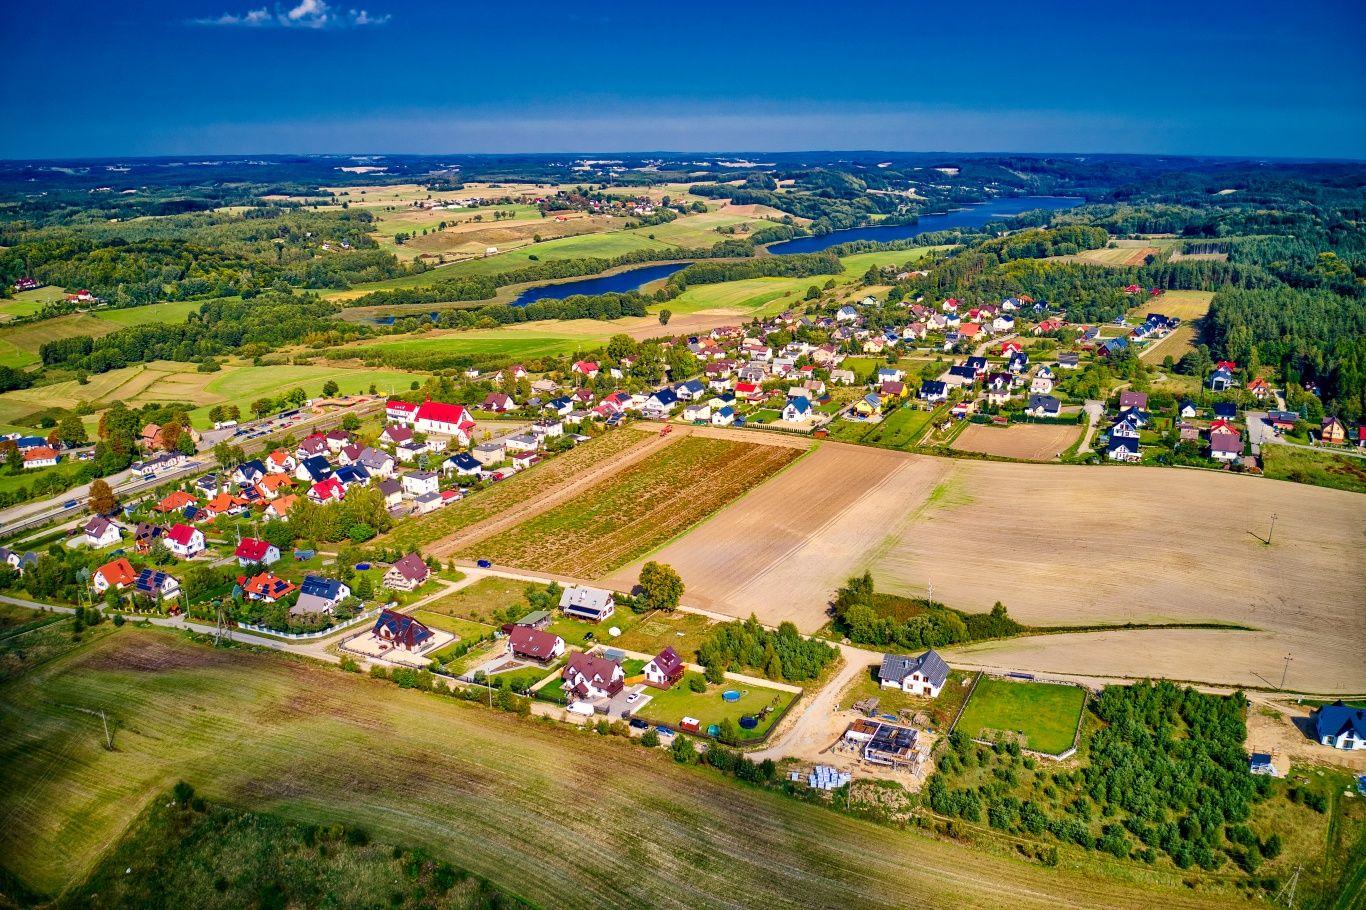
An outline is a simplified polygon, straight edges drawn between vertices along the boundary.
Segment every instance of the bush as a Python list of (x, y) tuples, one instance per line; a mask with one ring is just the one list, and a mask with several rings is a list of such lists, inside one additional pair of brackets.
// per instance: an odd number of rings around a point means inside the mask
[(640, 744), (645, 747), (650, 748), (658, 747), (660, 743), (660, 737), (658, 733), (654, 728), (649, 728), (639, 739)]
[(707, 686), (707, 680), (703, 677), (693, 675), (688, 678), (688, 686), (690, 690), (696, 693), (705, 693)]

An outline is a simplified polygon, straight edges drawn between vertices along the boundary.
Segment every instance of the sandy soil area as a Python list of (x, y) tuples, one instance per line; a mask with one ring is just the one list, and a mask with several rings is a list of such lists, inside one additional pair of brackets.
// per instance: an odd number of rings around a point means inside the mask
[(1330, 694), (1361, 692), (1366, 684), (1357, 651), (1350, 647), (1329, 647), (1302, 634), (1284, 630), (1149, 629), (1042, 635), (972, 645), (946, 650), (945, 657), (955, 666), (967, 665), (998, 671), (1018, 670), (1083, 678), (1114, 679), (1168, 678), (1194, 683), (1265, 688), (1280, 686), (1287, 652), (1294, 658), (1284, 679), (1287, 690)]
[[(755, 613), (762, 621), (774, 624), (790, 619), (804, 631), (813, 631), (823, 625), (828, 601), (835, 588), (866, 560), (870, 547), (924, 498), (952, 462), (863, 447), (827, 443), (778, 477), (750, 493), (689, 534), (650, 556), (679, 570), (685, 582), (687, 603), (740, 617)], [(639, 564), (630, 565), (608, 579), (620, 584), (638, 577)], [(751, 441), (758, 434), (735, 431)], [(809, 444), (803, 437), (791, 440), (792, 444)], [(775, 433), (773, 442), (788, 441)]]
[(951, 446), (956, 450), (1039, 461), (1053, 460), (1072, 445), (1082, 428), (1074, 424), (1017, 424), (1007, 427), (973, 424), (964, 429)]

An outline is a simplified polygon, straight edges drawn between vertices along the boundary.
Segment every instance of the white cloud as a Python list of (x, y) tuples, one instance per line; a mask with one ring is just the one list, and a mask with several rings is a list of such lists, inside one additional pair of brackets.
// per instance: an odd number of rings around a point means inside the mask
[(284, 9), (277, 5), (273, 11), (265, 7), (254, 9), (238, 14), (226, 12), (219, 16), (187, 20), (187, 24), (199, 26), (249, 27), (263, 28), (274, 27), (321, 29), (385, 25), (390, 19), (389, 14), (375, 15), (364, 9), (335, 10), (324, 0), (298, 0), (296, 5)]

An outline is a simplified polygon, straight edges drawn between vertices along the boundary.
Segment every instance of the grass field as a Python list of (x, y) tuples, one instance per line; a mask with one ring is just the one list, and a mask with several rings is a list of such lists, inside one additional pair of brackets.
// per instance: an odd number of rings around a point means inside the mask
[[(928, 905), (992, 909), (1007, 891), (1019, 909), (1209, 907), (1219, 895), (1187, 889), (1176, 875), (1145, 873), (1142, 883), (1123, 884), (1098, 874), (1094, 857), (1066, 854), (1058, 870), (981, 851), (965, 862), (965, 847), (884, 827), (725, 780), (615, 737), (596, 737), (280, 657), (190, 644), (169, 632), (128, 626), (0, 687), (0, 864), (32, 890), (49, 895), (82, 878), (143, 810), (178, 780), (185, 780), (209, 800), (306, 824), (360, 826), (377, 842), (420, 847), (543, 907), (598, 908), (877, 908), (900, 905), (911, 893)], [(109, 716), (115, 749), (105, 749), (99, 709)], [(579, 844), (577, 849), (544, 849), (547, 844)]]
[[(59, 910), (97, 908), (159, 908), (194, 907), (203, 910), (227, 910), (244, 907), (293, 907), (370, 908), (382, 893), (388, 906), (401, 910), (438, 907), (448, 910), (520, 906), (486, 882), (444, 862), (433, 861), (423, 851), (370, 842), (362, 829), (323, 828), (291, 822), (271, 815), (245, 812), (194, 798), (179, 803), (171, 791), (152, 803), (98, 865), (89, 879), (57, 902)], [(175, 856), (175, 873), (165, 875), (167, 858)]]
[[(652, 700), (636, 713), (642, 718), (657, 724), (664, 724), (676, 730), (682, 718), (686, 716), (699, 720), (703, 733), (713, 724), (719, 725), (725, 718), (731, 720), (742, 740), (756, 740), (763, 736), (781, 715), (783, 709), (796, 697), (796, 693), (758, 686), (751, 683), (736, 683), (729, 681), (719, 685), (709, 685), (704, 693), (693, 692), (689, 687), (690, 679), (702, 678), (702, 674), (689, 671), (683, 679), (667, 690), (646, 688)], [(758, 717), (766, 707), (774, 710), (765, 717), (761, 717), (753, 730), (742, 730), (738, 725), (740, 718), (747, 715)], [(737, 701), (726, 702), (721, 693), (729, 690), (739, 691), (741, 695)]]
[(602, 576), (660, 545), (773, 475), (802, 454), (800, 449), (694, 436), (678, 441), (624, 473), (615, 475), (577, 496), (513, 528), (480, 541), (462, 554), (529, 569), (589, 578)]
[(381, 393), (406, 389), (419, 375), (392, 370), (351, 369), (343, 366), (279, 365), (256, 367), (249, 362), (229, 363), (213, 373), (199, 373), (194, 364), (165, 361), (155, 361), (92, 375), (84, 386), (75, 379), (7, 393), (0, 397), (0, 419), (14, 421), (53, 407), (72, 408), (84, 400), (101, 409), (121, 400), (133, 407), (150, 403), (182, 402), (198, 405), (190, 414), (193, 424), (202, 429), (211, 425), (208, 414), (213, 404), (237, 405), (246, 414), (252, 402), (263, 397), (273, 397), (299, 386), (310, 397), (319, 397), (326, 381), (337, 380), (344, 394), (364, 393), (373, 383)]
[(698, 648), (711, 633), (714, 621), (700, 614), (680, 612), (668, 613), (656, 612), (643, 617), (640, 622), (613, 641), (614, 646), (645, 653), (656, 654), (669, 646), (673, 647), (684, 660), (696, 662)]
[[(903, 406), (887, 415), (880, 423), (872, 425), (868, 432), (860, 437), (863, 443), (893, 448), (907, 448), (916, 443), (926, 427), (937, 412), (933, 410), (918, 410)], [(858, 426), (852, 422), (844, 421), (843, 423)]]
[(592, 466), (649, 440), (646, 434), (624, 431), (609, 433), (546, 461), (433, 513), (400, 523), (396, 528), (376, 541), (378, 545), (398, 548), (406, 551), (422, 548), (514, 506), (545, 494), (547, 490), (569, 479)]
[(1032, 682), (1014, 682), (983, 675), (972, 694), (956, 728), (973, 738), (994, 738), (997, 733), (1014, 733), (1022, 736), (1021, 745), (1033, 750), (1056, 755), (1071, 747), (1085, 700), (1085, 690), (1075, 686)]
[(1329, 450), (1315, 451), (1277, 444), (1266, 444), (1261, 447), (1264, 474), (1268, 477), (1359, 493), (1366, 493), (1366, 459), (1335, 453)]
[(7, 328), (0, 328), (0, 365), (22, 368), (40, 363), (39, 348), (47, 342), (78, 335), (88, 335), (97, 337), (111, 332), (123, 326), (89, 314), (73, 314)]
[(489, 576), (425, 605), (424, 610), (450, 617), (479, 623), (497, 625), (502, 623), (497, 614), (511, 606), (517, 605), (524, 608), (523, 612), (531, 612), (524, 594), (528, 582), (496, 576)]
[(15, 293), (11, 299), (0, 299), (0, 319), (10, 319), (31, 316), (47, 305), (65, 299), (66, 289), (50, 286), (46, 286), (34, 290)]

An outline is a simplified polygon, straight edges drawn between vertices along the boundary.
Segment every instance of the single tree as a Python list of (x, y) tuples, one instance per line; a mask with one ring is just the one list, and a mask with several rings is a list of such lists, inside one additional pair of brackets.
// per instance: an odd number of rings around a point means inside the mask
[(108, 515), (117, 511), (119, 504), (118, 500), (108, 482), (101, 478), (93, 482), (90, 489), (90, 508), (93, 513), (99, 515)]
[(668, 309), (661, 309), (658, 315), (658, 320), (660, 325), (667, 325), (672, 315), (671, 311)]
[(657, 609), (670, 613), (678, 607), (684, 590), (684, 583), (678, 573), (669, 566), (650, 560), (642, 569), (639, 576), (639, 586), (641, 590), (641, 599), (644, 609)]

